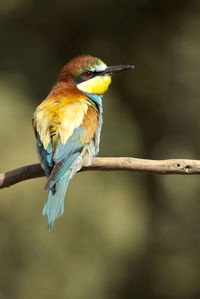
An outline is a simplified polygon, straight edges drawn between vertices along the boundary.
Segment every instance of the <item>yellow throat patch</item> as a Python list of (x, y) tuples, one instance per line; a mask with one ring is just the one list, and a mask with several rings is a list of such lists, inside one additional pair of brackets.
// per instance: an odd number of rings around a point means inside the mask
[(77, 86), (78, 89), (84, 92), (94, 94), (104, 94), (107, 90), (111, 82), (111, 76), (105, 75), (107, 76), (97, 76), (89, 80), (79, 83)]

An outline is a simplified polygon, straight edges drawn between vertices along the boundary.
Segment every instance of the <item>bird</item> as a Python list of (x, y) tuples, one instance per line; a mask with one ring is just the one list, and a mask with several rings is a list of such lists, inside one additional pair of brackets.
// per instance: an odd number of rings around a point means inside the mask
[(124, 65), (108, 66), (99, 58), (88, 55), (82, 55), (72, 59), (63, 67), (56, 83), (48, 95), (36, 109), (33, 115), (33, 126), (36, 139), (37, 151), (41, 165), (44, 170), (47, 180), (44, 190), (48, 190), (48, 197), (43, 210), (43, 215), (46, 215), (48, 220), (48, 230), (52, 229), (55, 220), (64, 213), (64, 200), (69, 181), (83, 166), (90, 166), (92, 163), (92, 158), (98, 154), (99, 150), (100, 137), (102, 126), (102, 116), (103, 112), (102, 97), (107, 90), (111, 82), (111, 78), (114, 73), (134, 69), (133, 65)]

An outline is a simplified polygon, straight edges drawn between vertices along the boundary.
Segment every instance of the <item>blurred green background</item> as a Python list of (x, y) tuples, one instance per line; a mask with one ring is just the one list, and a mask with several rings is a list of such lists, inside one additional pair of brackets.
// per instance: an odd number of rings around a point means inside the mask
[[(135, 64), (134, 71), (116, 75), (109, 90), (104, 98), (104, 122), (102, 134), (100, 156), (129, 156), (152, 159), (173, 158), (183, 158), (200, 159), (200, 0), (164, 1), (156, 0), (80, 1), (2, 0), (0, 4), (0, 37), (1, 41), (0, 58), (0, 130), (1, 134), (0, 153), (1, 172), (38, 162), (31, 121), (32, 114), (36, 107), (47, 95), (58, 76), (60, 69), (70, 59), (80, 54), (90, 54), (99, 57), (109, 65), (120, 64)], [(1, 191), (0, 200), (0, 298), (30, 299), (34, 298), (101, 299), (148, 298), (153, 299), (200, 298), (200, 176), (157, 176), (124, 172), (92, 172), (78, 173), (70, 183), (65, 204), (65, 214), (55, 224), (52, 232), (48, 233), (46, 218), (42, 216), (42, 209), (48, 194), (44, 191), (45, 177), (24, 182)]]

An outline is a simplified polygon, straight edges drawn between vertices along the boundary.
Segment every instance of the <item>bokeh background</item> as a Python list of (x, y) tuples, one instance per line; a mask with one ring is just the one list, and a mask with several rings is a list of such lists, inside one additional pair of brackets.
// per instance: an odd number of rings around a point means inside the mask
[[(135, 71), (118, 74), (114, 77), (111, 87), (104, 98), (104, 123), (101, 141), (100, 156), (129, 156), (152, 159), (173, 158), (183, 158), (200, 159), (200, 0), (167, 0), (128, 0), (74, 1), (8, 0), (0, 2), (0, 137), (0, 168), (2, 172), (38, 161), (36, 153), (31, 121), (33, 112), (38, 104), (45, 98), (56, 80), (61, 67), (77, 54), (89, 54), (100, 57), (108, 64), (135, 64)], [(44, 190), (45, 178), (28, 181), (0, 191), (0, 298), (31, 299), (35, 298), (100, 299), (145, 298), (188, 299), (200, 298), (200, 176), (159, 176), (122, 172), (92, 172), (78, 173), (70, 183), (65, 204), (65, 214), (55, 224), (52, 232), (47, 232), (47, 221), (41, 212), (47, 195)]]

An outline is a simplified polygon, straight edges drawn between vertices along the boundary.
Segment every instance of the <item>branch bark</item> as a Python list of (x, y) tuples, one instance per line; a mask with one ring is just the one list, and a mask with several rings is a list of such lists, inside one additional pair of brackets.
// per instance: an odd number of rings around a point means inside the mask
[[(200, 174), (200, 160), (173, 159), (165, 160), (152, 160), (124, 157), (126, 158), (121, 157), (105, 158), (95, 157), (91, 166), (82, 168), (81, 171), (96, 170), (102, 171), (123, 170), (155, 174), (174, 174), (185, 175)], [(0, 189), (11, 186), (22, 181), (39, 177), (45, 176), (44, 172), (40, 165), (41, 164), (32, 164), (9, 171), (5, 173), (0, 174)]]

